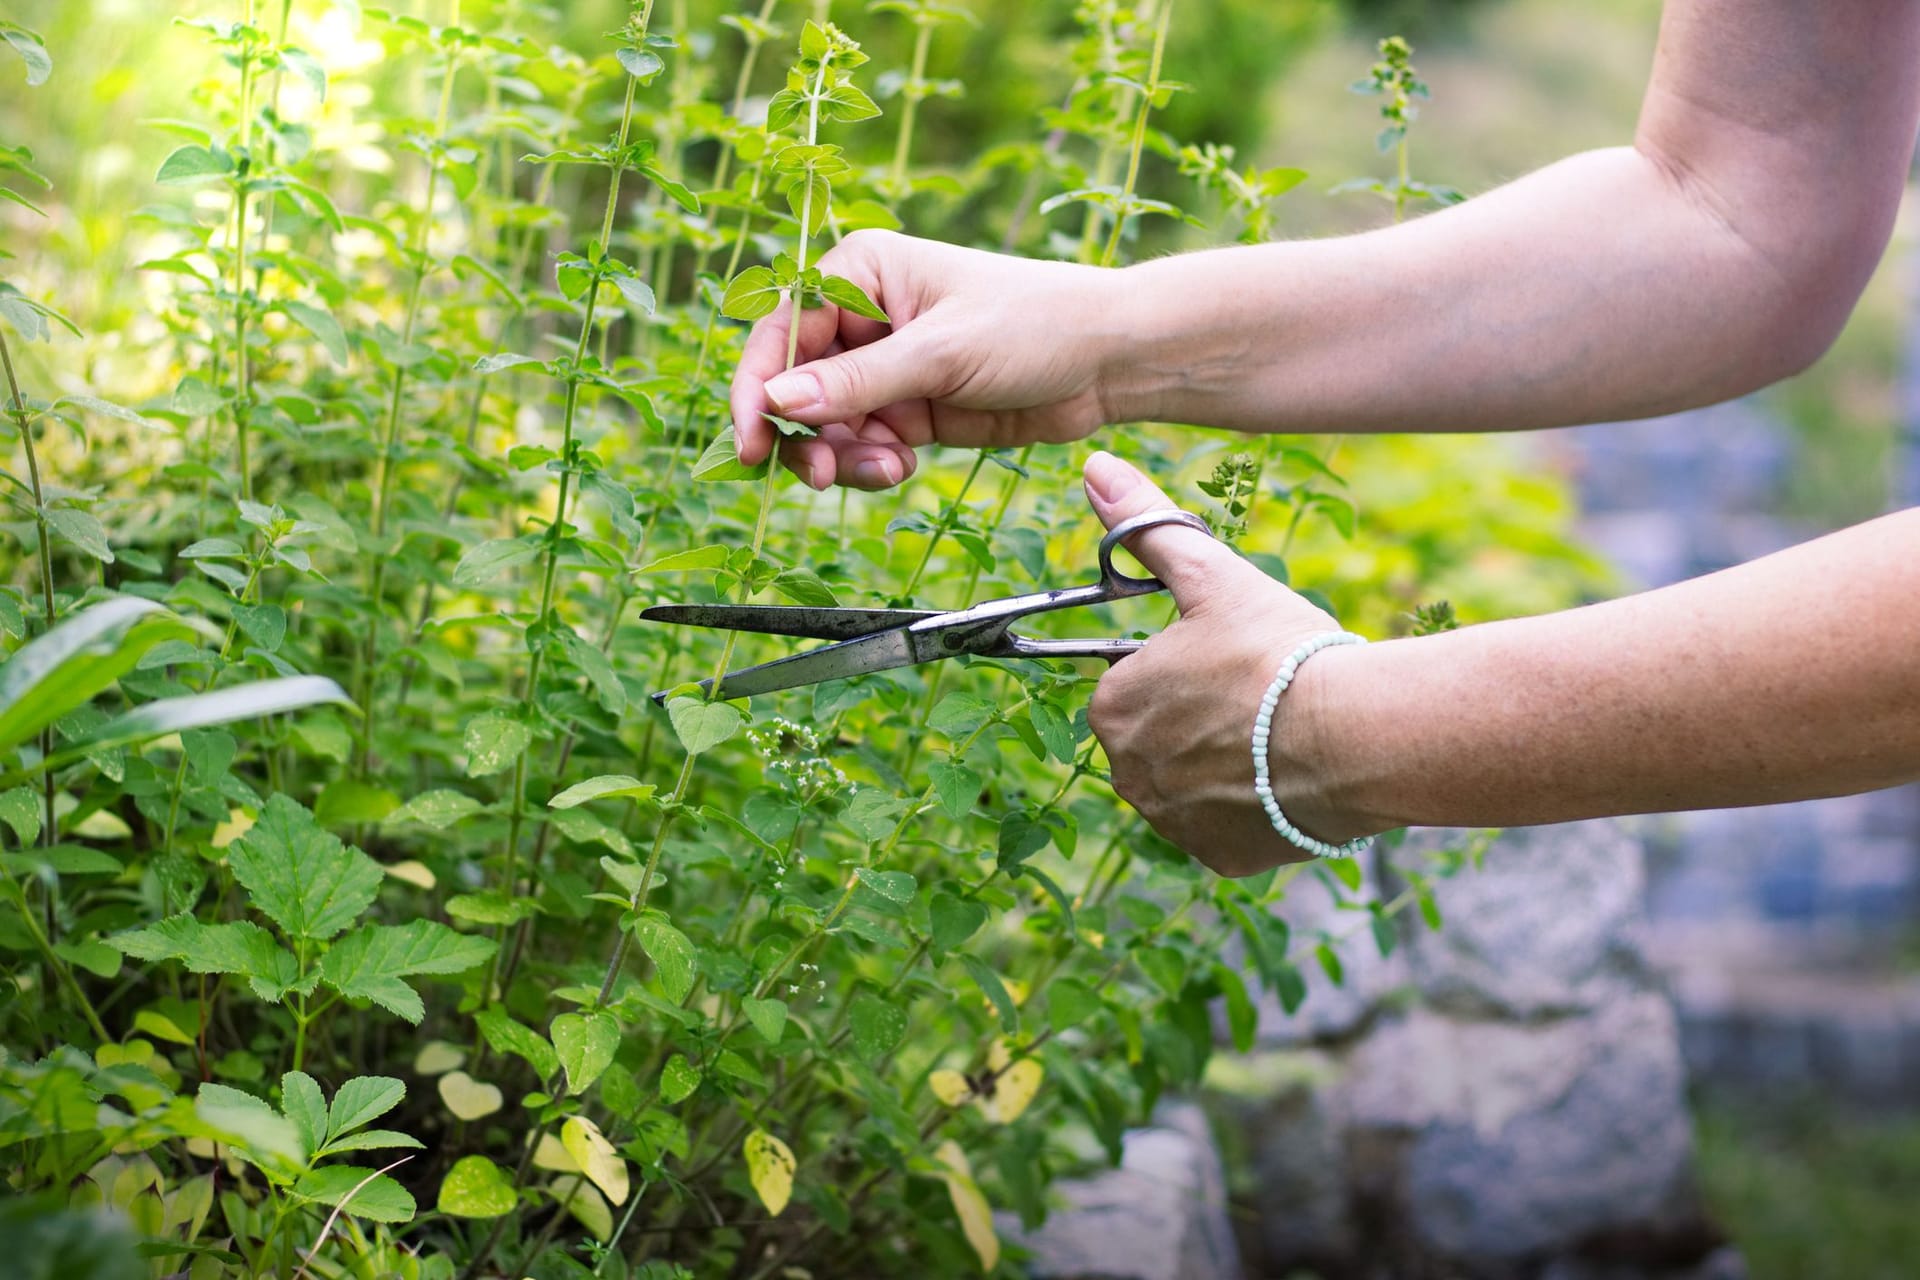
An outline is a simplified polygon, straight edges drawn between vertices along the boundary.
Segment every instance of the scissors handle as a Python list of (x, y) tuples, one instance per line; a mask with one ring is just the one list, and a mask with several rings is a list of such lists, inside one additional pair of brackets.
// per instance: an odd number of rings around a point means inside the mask
[(1154, 577), (1138, 577), (1120, 572), (1112, 563), (1113, 550), (1126, 539), (1148, 528), (1168, 524), (1181, 524), (1212, 537), (1210, 526), (1200, 516), (1178, 509), (1162, 509), (1145, 512), (1122, 521), (1106, 533), (1098, 546), (1099, 584), (1105, 599), (1120, 599), (1155, 593), (1166, 589), (1166, 584)]

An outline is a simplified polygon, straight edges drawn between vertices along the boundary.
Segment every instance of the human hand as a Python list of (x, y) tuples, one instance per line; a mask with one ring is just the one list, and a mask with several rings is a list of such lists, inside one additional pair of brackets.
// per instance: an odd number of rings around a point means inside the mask
[[(1284, 657), (1311, 635), (1339, 628), (1332, 618), (1237, 555), (1231, 548), (1188, 527), (1171, 524), (1149, 528), (1129, 540), (1129, 550), (1172, 590), (1181, 617), (1139, 650), (1116, 663), (1100, 681), (1089, 708), (1089, 723), (1109, 757), (1112, 785), (1160, 834), (1223, 876), (1245, 876), (1309, 856), (1276, 833), (1255, 794), (1250, 739), (1260, 699)], [(1356, 653), (1328, 648), (1301, 667), (1275, 715), (1269, 762), (1273, 788), (1289, 818), (1307, 833), (1333, 842), (1372, 832), (1328, 802), (1314, 768), (1317, 676)], [(1085, 466), (1084, 487), (1095, 512), (1108, 529), (1137, 514), (1176, 505), (1146, 476), (1109, 453), (1094, 453)]]
[(1101, 401), (1102, 366), (1117, 354), (1125, 334), (1113, 272), (1070, 264), (1026, 260), (873, 229), (850, 234), (817, 263), (823, 274), (842, 276), (862, 288), (891, 319), (884, 324), (828, 304), (801, 316), (795, 369), (785, 372), (792, 307), (789, 301), (754, 326), (732, 384), (731, 409), (740, 461), (753, 466), (769, 455), (776, 439), (764, 411), (820, 429), (818, 437), (780, 440), (781, 461), (817, 490), (835, 484), (881, 490), (903, 481), (915, 468), (914, 448), (933, 443), (981, 448), (1074, 440), (1088, 435), (1108, 420)]

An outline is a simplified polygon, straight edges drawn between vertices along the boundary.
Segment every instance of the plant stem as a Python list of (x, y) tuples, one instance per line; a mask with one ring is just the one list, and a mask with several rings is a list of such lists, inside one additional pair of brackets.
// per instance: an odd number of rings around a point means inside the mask
[(910, 599), (925, 571), (940, 540), (957, 520), (959, 511), (967, 493), (980, 472), (987, 456), (985, 451), (978, 451), (970, 469), (953, 499), (947, 504), (929, 537), (921, 558), (901, 592), (902, 597)]
[(916, 32), (909, 76), (902, 88), (903, 105), (893, 158), (889, 188), (896, 201), (906, 195), (907, 168), (912, 137), (919, 103), (925, 95), (925, 74), (934, 22), (916, 17)]
[[(38, 564), (45, 625), (51, 631), (57, 619), (50, 543), (39, 466), (33, 439), (33, 418), (20, 391), (15, 370), (4, 335), (0, 333), (0, 365), (4, 370), (10, 398), (7, 411), (15, 420), (27, 463), (30, 489), (34, 501)], [(42, 845), (50, 848), (57, 840), (55, 808), (56, 785), (52, 769), (47, 769), (43, 778), (43, 802)], [(50, 727), (41, 733), (39, 743), (43, 760), (52, 755), (52, 731)]]
[(1100, 260), (1101, 266), (1113, 266), (1117, 260), (1121, 237), (1127, 220), (1126, 208), (1136, 189), (1149, 116), (1153, 107), (1153, 98), (1160, 88), (1160, 72), (1174, 0), (1163, 0), (1150, 61), (1146, 86), (1140, 97), (1138, 112), (1134, 124), (1125, 179), (1108, 240)]
[(45, 963), (71, 995), (90, 1028), (103, 1045), (112, 1041), (97, 1012), (67, 964), (53, 949), (51, 942), (38, 921), (24, 890), (11, 872), (0, 864), (0, 875), (14, 900), (35, 947), (40, 953)]

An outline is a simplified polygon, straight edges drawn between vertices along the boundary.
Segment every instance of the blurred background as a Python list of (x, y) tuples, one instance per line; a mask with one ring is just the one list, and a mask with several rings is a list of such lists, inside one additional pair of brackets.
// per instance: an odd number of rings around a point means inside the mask
[[(1632, 901), (1607, 917), (1672, 1001), (1696, 1148), (1695, 1175), (1711, 1220), (1735, 1243), (1754, 1277), (1920, 1276), (1920, 830), (1920, 793), (1911, 788), (1831, 802), (1639, 820), (1624, 829), (1635, 846)], [(1629, 141), (1656, 37), (1659, 5), (1651, 0), (1188, 0), (1175, 18), (1169, 73), (1193, 86), (1160, 121), (1174, 136), (1233, 144), (1246, 162), (1304, 167), (1312, 177), (1276, 206), (1278, 235), (1311, 237), (1379, 225), (1380, 202), (1332, 190), (1374, 160), (1375, 103), (1348, 95), (1384, 34), (1405, 33), (1433, 95), (1413, 133), (1417, 173), (1472, 194), (1575, 150)], [(1653, 586), (1722, 567), (1920, 500), (1920, 369), (1912, 357), (1914, 219), (1903, 215), (1886, 258), (1835, 350), (1808, 374), (1742, 401), (1665, 420), (1545, 433), (1521, 443), (1528, 468), (1562, 480), (1577, 500), (1579, 536), (1623, 588)], [(133, 268), (152, 233), (136, 215), (169, 138), (146, 122), (184, 114), (196, 84), (168, 67), (202, 67), (197, 43), (141, 0), (10, 0), (6, 9), (61, 48), (93, 47), (110, 74), (59, 74), (45, 94), (24, 95), (14, 67), (0, 85), (0, 135), (29, 139), (62, 196), (54, 223), (0, 221), (22, 287), (54, 297), (100, 339), (84, 348), (84, 369), (37, 367), (37, 376), (127, 382), (109, 335), (137, 331), (142, 285)], [(933, 71), (976, 85), (964, 98), (930, 107), (919, 137), (926, 159), (958, 168), (1000, 163), (998, 174), (963, 197), (918, 199), (909, 230), (992, 244), (1025, 176), (1014, 155), (994, 157), (988, 144), (1033, 136), (1055, 77), (1032, 64), (1056, 46), (1026, 36), (1065, 7), (973, 0), (980, 25), (945, 43)], [(1280, 1256), (1246, 1221), (1263, 1170), (1228, 1147), (1243, 1247), (1252, 1259)], [(564, 23), (588, 37), (617, 23), (617, 3), (568, 5)], [(1313, 1029), (1293, 1040), (1281, 1067), (1316, 1063)], [(1150, 228), (1168, 250), (1192, 242), (1171, 222)], [(1420, 982), (1389, 973), (1375, 1003)], [(40, 345), (25, 357), (30, 368), (69, 358)], [(867, 21), (881, 47), (902, 27)], [(1490, 964), (1531, 965), (1524, 947)], [(1179, 183), (1167, 164), (1148, 183)], [(899, 65), (899, 50), (875, 53), (880, 65)]]

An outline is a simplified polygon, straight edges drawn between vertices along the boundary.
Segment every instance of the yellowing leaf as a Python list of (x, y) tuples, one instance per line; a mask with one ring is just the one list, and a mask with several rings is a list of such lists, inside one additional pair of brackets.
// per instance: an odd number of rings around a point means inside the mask
[(418, 860), (406, 860), (388, 865), (384, 868), (387, 875), (424, 890), (432, 890), (438, 883), (433, 871)]
[(465, 1060), (465, 1050), (445, 1041), (431, 1040), (422, 1045), (413, 1062), (413, 1069), (416, 1074), (424, 1076), (437, 1076), (461, 1067)]
[(454, 1071), (440, 1077), (438, 1084), (438, 1091), (444, 1103), (457, 1118), (468, 1121), (480, 1119), (499, 1111), (503, 1104), (503, 1094), (497, 1086), (476, 1080), (464, 1071)]
[(550, 1132), (542, 1132), (535, 1149), (533, 1163), (535, 1167), (556, 1172), (579, 1174), (582, 1169), (560, 1140)]
[(499, 1217), (514, 1210), (518, 1197), (508, 1176), (492, 1161), (482, 1155), (468, 1155), (456, 1162), (443, 1179), (438, 1196), (438, 1210), (451, 1216), (485, 1219)]
[(251, 829), (255, 821), (252, 815), (239, 808), (232, 808), (229, 814), (229, 818), (216, 826), (210, 842), (212, 847), (218, 849), (225, 849)]
[(1033, 1100), (1044, 1077), (1044, 1068), (1036, 1059), (1028, 1058), (1014, 1063), (998, 1074), (990, 1091), (978, 1101), (984, 1118), (996, 1124), (1008, 1124), (1019, 1118)]
[(770, 1215), (778, 1217), (789, 1203), (796, 1165), (795, 1159), (787, 1145), (779, 1138), (760, 1130), (755, 1130), (745, 1137), (744, 1150), (751, 1185)]
[(562, 1144), (581, 1170), (605, 1195), (613, 1206), (623, 1205), (629, 1193), (629, 1178), (626, 1164), (611, 1144), (592, 1121), (577, 1116), (567, 1119), (562, 1130)]
[(611, 1238), (613, 1227), (613, 1217), (608, 1204), (598, 1191), (579, 1176), (558, 1179), (548, 1188), (555, 1199), (599, 1240), (604, 1242)]
[(956, 1107), (964, 1104), (971, 1097), (972, 1089), (962, 1072), (950, 1069), (937, 1069), (929, 1075), (928, 1081), (930, 1089), (942, 1104), (949, 1107)]
[(992, 1221), (992, 1209), (972, 1176), (969, 1162), (957, 1144), (949, 1138), (935, 1150), (935, 1158), (948, 1170), (942, 1175), (964, 1234), (980, 1260), (982, 1272), (990, 1272), (998, 1264), (1000, 1245)]

